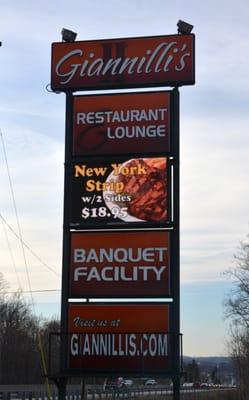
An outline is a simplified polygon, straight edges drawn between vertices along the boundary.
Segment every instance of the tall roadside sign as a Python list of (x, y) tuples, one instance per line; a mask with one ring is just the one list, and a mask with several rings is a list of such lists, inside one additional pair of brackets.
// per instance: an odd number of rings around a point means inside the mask
[[(195, 84), (194, 48), (195, 40), (193, 33), (162, 36), (54, 43), (52, 49), (51, 88), (66, 93), (66, 117), (62, 289), (60, 349), (60, 363), (58, 372), (51, 376), (60, 386), (65, 385), (67, 377), (74, 376), (126, 374), (130, 375), (161, 374), (172, 377), (174, 384), (174, 399), (178, 400), (181, 368), (180, 334), (179, 201), (179, 97), (178, 86)], [(144, 91), (123, 92), (129, 88), (143, 88)], [(144, 90), (152, 87), (161, 89), (152, 91)], [(94, 93), (81, 94), (91, 89)], [(120, 89), (115, 91), (105, 93), (110, 89)], [(126, 303), (118, 302), (125, 297)], [(105, 299), (113, 300), (106, 303)]]

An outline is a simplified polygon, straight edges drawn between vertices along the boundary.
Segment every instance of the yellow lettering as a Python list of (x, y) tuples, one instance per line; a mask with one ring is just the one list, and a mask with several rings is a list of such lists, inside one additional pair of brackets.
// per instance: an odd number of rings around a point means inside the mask
[(135, 167), (130, 167), (130, 174), (132, 175), (136, 174), (137, 168), (138, 167), (133, 166)]
[(96, 181), (95, 184), (96, 191), (101, 191), (105, 190), (104, 187), (105, 187), (105, 183), (99, 182), (101, 181)]
[(137, 170), (137, 174), (140, 175), (145, 175), (147, 174), (147, 170), (145, 166), (144, 165), (138, 164)]
[(124, 189), (124, 183), (122, 182), (116, 182), (115, 187), (114, 189), (113, 189), (115, 193), (122, 193)]
[(95, 191), (99, 192), (100, 191), (105, 191), (109, 189), (110, 190), (116, 193), (122, 193), (124, 189), (124, 183), (122, 182), (117, 182), (113, 181), (107, 182), (103, 182), (91, 180), (87, 180), (86, 185), (86, 191), (90, 192)]
[(102, 167), (88, 168), (87, 169), (85, 165), (75, 165), (74, 168), (75, 172), (74, 173), (74, 177), (85, 176), (92, 177), (94, 173), (95, 174), (98, 176), (104, 176), (107, 170), (107, 167)]
[(102, 175), (100, 176), (104, 176), (107, 170), (107, 167), (103, 168), (104, 167), (100, 167), (98, 168), (94, 168), (94, 171), (97, 176)]
[(124, 175), (136, 175), (134, 174), (141, 175), (146, 175), (147, 173), (147, 171), (146, 166), (139, 164), (136, 166), (132, 166), (126, 165), (122, 167), (121, 164), (111, 164), (112, 167), (114, 171), (113, 172), (114, 175), (117, 176), (120, 174)]
[(74, 168), (75, 170), (74, 177), (78, 177), (80, 176), (78, 175), (85, 176), (85, 165), (79, 166), (81, 165), (75, 165)]
[(88, 180), (86, 183), (86, 191), (90, 192), (95, 190), (95, 181), (93, 180)]
[(113, 173), (116, 177), (119, 173), (119, 169), (121, 165), (122, 164), (111, 164), (112, 168), (114, 169)]
[(87, 176), (92, 176), (93, 174), (93, 169), (91, 168), (87, 168), (86, 173)]

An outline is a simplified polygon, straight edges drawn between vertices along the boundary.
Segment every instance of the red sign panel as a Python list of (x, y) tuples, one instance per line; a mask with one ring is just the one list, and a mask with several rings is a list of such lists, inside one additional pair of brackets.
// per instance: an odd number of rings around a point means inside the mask
[(51, 86), (53, 90), (78, 90), (158, 86), (172, 86), (188, 84), (194, 84), (194, 35), (173, 35), (149, 37), (115, 39), (107, 40), (85, 41), (66, 43), (64, 42), (52, 44), (52, 55)]
[(97, 232), (88, 233), (76, 232), (71, 234), (70, 290), (68, 296), (78, 298), (91, 297), (89, 298), (111, 297), (116, 298), (121, 297), (125, 298), (130, 297), (165, 297), (169, 296), (169, 267), (170, 233), (150, 231), (144, 232), (127, 232)]
[(170, 184), (169, 161), (167, 157), (143, 158), (130, 159), (120, 157), (113, 159), (108, 158), (102, 159), (88, 158), (72, 165), (72, 178), (71, 182), (72, 186), (67, 189), (71, 192), (70, 219), (70, 228), (90, 227), (94, 228), (99, 227), (113, 228), (127, 226), (146, 226), (153, 227), (162, 225), (170, 222)]
[(148, 92), (146, 93), (136, 93), (118, 94), (95, 96), (74, 96), (73, 115), (74, 115), (73, 130), (73, 156), (108, 154), (127, 154), (134, 153), (138, 154), (161, 153), (170, 152), (170, 92)]
[(161, 303), (157, 304), (133, 304), (92, 304), (70, 305), (69, 310), (69, 323), (68, 330), (70, 334), (69, 341), (68, 368), (86, 371), (102, 372), (106, 371), (118, 373), (125, 371), (127, 373), (160, 373), (165, 372), (170, 369), (170, 352), (169, 325), (169, 306)]

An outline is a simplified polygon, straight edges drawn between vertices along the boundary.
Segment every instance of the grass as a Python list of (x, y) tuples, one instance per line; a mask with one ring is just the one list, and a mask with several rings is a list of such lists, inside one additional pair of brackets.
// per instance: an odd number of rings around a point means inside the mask
[(237, 390), (220, 390), (218, 391), (214, 391), (198, 393), (198, 392), (191, 395), (189, 394), (185, 394), (180, 397), (184, 400), (237, 400), (239, 399), (239, 395)]
[[(198, 392), (188, 393), (181, 393), (180, 399), (183, 400), (239, 400), (239, 394), (237, 390), (224, 390), (222, 391)], [(135, 399), (144, 400), (153, 400), (158, 399), (158, 400), (162, 399), (173, 400), (173, 396), (157, 396), (159, 397), (151, 396), (146, 396), (144, 397), (138, 397)]]
[[(219, 390), (201, 391), (203, 392), (195, 391), (185, 392), (180, 394), (180, 399), (183, 400), (239, 400), (239, 394), (237, 390), (233, 390)], [(126, 393), (106, 394), (105, 396), (101, 395), (96, 395), (96, 397), (93, 395), (92, 399), (101, 399), (110, 400), (115, 399), (122, 400), (120, 399), (129, 400), (174, 400), (172, 395), (166, 394), (157, 395), (151, 394), (143, 395), (143, 393), (125, 392)]]
[[(220, 391), (201, 392), (195, 391), (197, 392), (185, 393), (181, 393), (180, 398), (182, 400), (239, 400), (239, 394), (237, 390), (218, 390)], [(131, 397), (127, 396), (127, 400), (129, 399), (134, 400), (161, 400), (159, 399), (166, 400), (174, 400), (172, 396), (168, 395), (156, 396), (152, 395), (142, 396), (136, 395), (138, 396)]]

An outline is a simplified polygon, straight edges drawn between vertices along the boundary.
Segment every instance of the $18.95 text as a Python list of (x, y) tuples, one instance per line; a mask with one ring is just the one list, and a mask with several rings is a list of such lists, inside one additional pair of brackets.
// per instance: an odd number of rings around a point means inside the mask
[(111, 217), (118, 218), (126, 218), (127, 216), (127, 207), (121, 207), (123, 208), (115, 207), (114, 207), (110, 210), (105, 207), (93, 208), (84, 207), (81, 212), (81, 214), (82, 218), (86, 219), (91, 218), (107, 218)]

